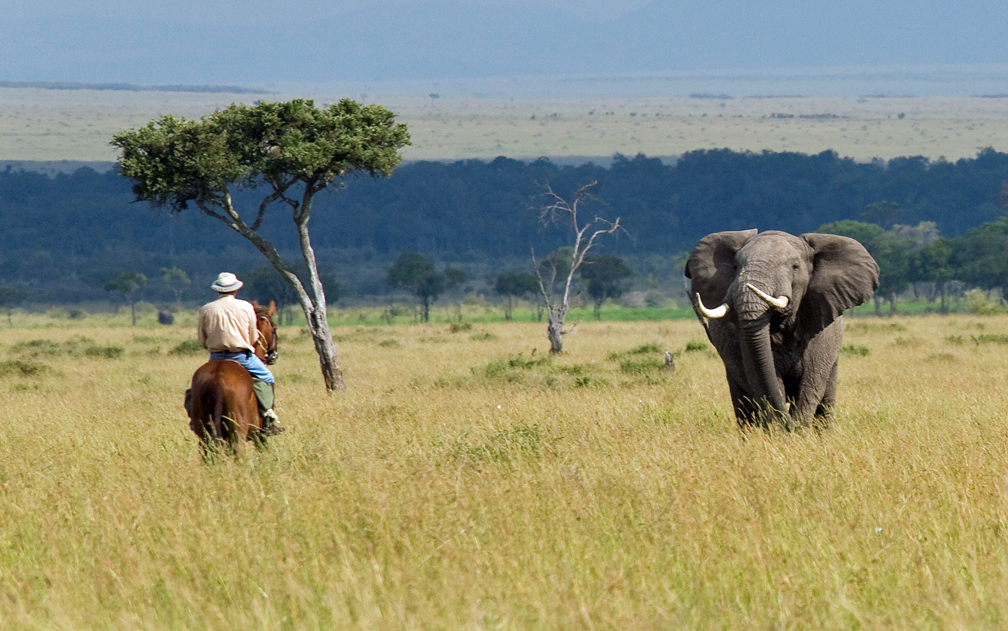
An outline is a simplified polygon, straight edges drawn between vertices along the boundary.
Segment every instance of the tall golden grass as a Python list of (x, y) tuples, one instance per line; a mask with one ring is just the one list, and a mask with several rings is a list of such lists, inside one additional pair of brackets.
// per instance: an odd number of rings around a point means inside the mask
[[(1008, 624), (1008, 429), (1005, 380), (1008, 373), (1008, 316), (848, 320), (835, 424), (823, 433), (740, 432), (732, 415), (722, 365), (695, 322), (583, 323), (566, 339), (564, 355), (550, 360), (543, 324), (439, 325), (337, 328), (348, 385), (346, 393), (325, 394), (312, 344), (296, 327), (281, 329), (277, 409), (288, 430), (268, 446), (204, 465), (182, 409), (182, 391), (204, 355), (170, 352), (192, 336), (191, 327), (101, 327), (99, 318), (47, 328), (5, 328), (0, 339), (0, 385), (4, 426), (0, 439), (0, 626), (19, 629), (458, 628), (666, 629), (671, 628), (1000, 628)], [(676, 353), (674, 374), (660, 367), (665, 349)]]

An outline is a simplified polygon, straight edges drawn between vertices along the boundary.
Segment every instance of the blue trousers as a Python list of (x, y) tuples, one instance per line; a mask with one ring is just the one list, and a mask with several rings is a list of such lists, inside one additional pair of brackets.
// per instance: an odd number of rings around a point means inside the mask
[(224, 351), (222, 352), (213, 352), (209, 355), (211, 360), (232, 360), (236, 361), (246, 368), (254, 379), (261, 380), (271, 384), (275, 382), (274, 376), (264, 363), (255, 354), (242, 352), (238, 353)]

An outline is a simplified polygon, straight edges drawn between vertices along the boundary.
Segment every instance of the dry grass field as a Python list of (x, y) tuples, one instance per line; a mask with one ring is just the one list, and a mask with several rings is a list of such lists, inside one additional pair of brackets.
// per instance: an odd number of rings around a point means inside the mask
[[(697, 149), (728, 148), (736, 150), (819, 152), (831, 149), (843, 156), (863, 161), (915, 155), (953, 160), (973, 157), (984, 147), (1008, 152), (1008, 98), (747, 98), (719, 99), (677, 98), (583, 98), (574, 100), (466, 98), (432, 98), (426, 97), (392, 97), (376, 99), (394, 111), (412, 132), (413, 144), (403, 154), (407, 160), (491, 159), (500, 155), (530, 160), (541, 156), (607, 158), (618, 152), (628, 155), (675, 156)], [(0, 161), (34, 160), (112, 161), (117, 156), (107, 142), (119, 129), (139, 127), (166, 112), (195, 119), (236, 101), (279, 100), (308, 95), (325, 104), (346, 95), (316, 94), (248, 94), (141, 92), (0, 88)], [(349, 95), (354, 98), (370, 100), (366, 95)]]
[[(194, 336), (191, 312), (171, 327), (125, 326), (122, 317), (94, 316), (78, 321), (23, 316), (0, 336), (0, 372), (5, 428), (0, 437), (0, 626), (22, 629), (398, 628), (403, 629), (857, 629), (998, 629), (1008, 625), (1008, 316), (961, 316), (848, 321), (836, 423), (823, 433), (739, 432), (732, 415), (722, 369), (696, 322), (583, 323), (565, 340), (566, 354), (551, 360), (540, 324), (491, 324), (453, 331), (445, 324), (335, 329), (350, 385), (344, 394), (325, 395), (311, 343), (296, 326), (281, 329), (277, 410), (289, 430), (264, 449), (204, 465), (181, 408), (182, 389), (204, 355), (172, 351)], [(677, 352), (674, 374), (659, 367), (665, 349)]]

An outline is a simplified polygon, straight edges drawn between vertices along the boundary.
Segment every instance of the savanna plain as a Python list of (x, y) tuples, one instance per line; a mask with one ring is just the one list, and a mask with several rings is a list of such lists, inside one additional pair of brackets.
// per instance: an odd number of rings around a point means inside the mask
[[(392, 110), (411, 132), (412, 144), (403, 151), (404, 160), (491, 160), (499, 155), (530, 161), (545, 155), (554, 159), (608, 159), (616, 152), (631, 156), (641, 152), (651, 157), (673, 157), (693, 150), (726, 148), (738, 151), (790, 151), (815, 154), (828, 149), (859, 161), (921, 155), (933, 160), (971, 158), (987, 146), (1004, 152), (1008, 143), (1008, 97), (865, 97), (847, 98), (723, 95), (616, 98), (559, 98), (543, 99), (406, 96), (373, 97), (363, 93), (352, 97), (364, 102), (379, 102)], [(118, 157), (108, 140), (121, 129), (138, 128), (167, 113), (195, 120), (235, 102), (284, 101), (296, 96), (277, 93), (251, 94), (0, 88), (0, 161), (76, 161), (109, 163)], [(347, 95), (309, 94), (320, 106)]]
[[(298, 326), (280, 327), (277, 409), (288, 431), (267, 445), (204, 463), (182, 408), (182, 390), (205, 355), (192, 347), (195, 314), (181, 312), (172, 327), (160, 327), (147, 315), (136, 328), (117, 315), (55, 321), (40, 315), (16, 318), (0, 339), (0, 376), (5, 422), (0, 448), (0, 621), (17, 629), (401, 628), (405, 629), (932, 628), (1002, 629), (1008, 622), (1008, 315), (848, 319), (835, 423), (825, 432), (741, 431), (732, 414), (722, 365), (696, 321), (583, 322), (565, 340), (565, 354), (550, 358), (542, 323), (341, 326), (333, 330), (346, 368), (347, 391), (326, 395), (311, 341)], [(664, 351), (675, 354), (675, 371), (664, 369)]]

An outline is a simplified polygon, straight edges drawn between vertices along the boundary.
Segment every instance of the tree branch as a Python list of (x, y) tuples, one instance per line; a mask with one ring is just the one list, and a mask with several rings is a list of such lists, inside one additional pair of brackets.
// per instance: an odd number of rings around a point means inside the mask
[(251, 242), (269, 261), (273, 266), (292, 286), (298, 295), (298, 299), (307, 314), (314, 309), (314, 305), (300, 280), (280, 256), (273, 245), (266, 241), (245, 223), (234, 209), (231, 203), (230, 193), (225, 193), (222, 205), (227, 215), (216, 212), (211, 208), (202, 203), (198, 203), (201, 210), (206, 214), (222, 221), (229, 227)]
[(268, 206), (279, 199), (292, 203), (286, 198), (285, 194), (286, 190), (296, 182), (296, 179), (292, 179), (286, 183), (274, 182), (270, 181), (270, 185), (274, 188), (274, 192), (264, 198), (263, 202), (260, 205), (256, 219), (251, 226), (251, 230), (255, 231), (260, 227), (265, 215), (266, 210)]

